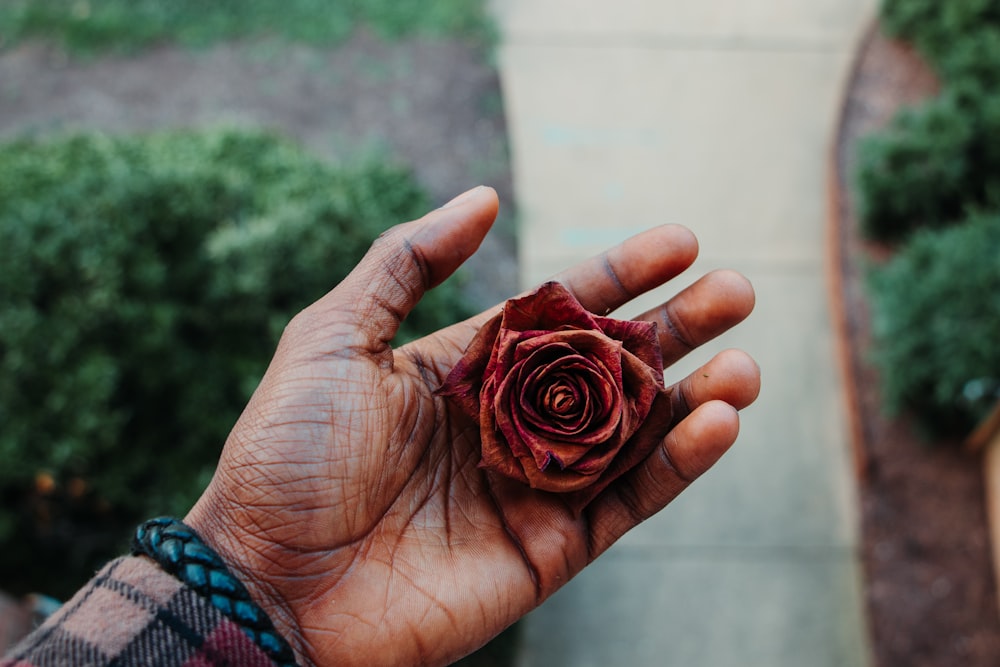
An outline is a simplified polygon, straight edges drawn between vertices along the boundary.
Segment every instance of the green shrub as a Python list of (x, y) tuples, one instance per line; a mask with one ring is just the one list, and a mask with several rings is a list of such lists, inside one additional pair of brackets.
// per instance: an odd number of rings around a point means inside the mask
[(969, 123), (966, 111), (954, 97), (944, 96), (921, 108), (906, 110), (896, 117), (888, 129), (863, 139), (859, 151), (858, 183), (861, 196), (861, 218), (864, 231), (869, 237), (884, 241), (897, 240), (920, 226), (939, 226), (952, 222), (961, 216), (967, 192), (967, 182), (974, 173), (969, 161), (974, 135), (973, 124)]
[[(148, 515), (183, 512), (206, 483), (225, 438), (265, 368), (283, 326), (294, 313), (326, 292), (354, 266), (374, 237), (391, 224), (422, 215), (428, 202), (407, 171), (375, 165), (353, 170), (334, 169), (271, 135), (220, 131), (212, 134), (175, 133), (128, 139), (90, 135), (49, 142), (21, 141), (0, 147), (0, 458), (0, 571), (7, 576), (0, 586), (9, 590), (39, 589), (62, 594), (79, 584), (97, 563), (119, 548), (107, 535), (124, 536), (127, 526)], [(430, 294), (404, 326), (401, 338), (442, 326), (468, 314), (453, 280)]]
[(898, 241), (919, 227), (940, 227), (957, 222), (971, 209), (1000, 206), (1000, 143), (989, 139), (1000, 135), (1000, 96), (985, 93), (974, 84), (955, 85), (941, 96), (919, 108), (903, 110), (887, 129), (863, 139), (859, 150), (858, 184), (861, 197), (861, 218), (864, 230), (869, 237), (885, 241)]
[(1000, 4), (993, 0), (883, 0), (881, 8), (881, 21), (886, 34), (912, 43), (935, 64), (940, 66), (955, 46), (983, 28), (1000, 26)]
[(884, 399), (892, 411), (906, 410), (912, 413), (927, 432), (934, 434), (960, 434), (967, 431), (990, 410), (1000, 396), (1000, 214), (976, 217), (964, 225), (946, 230), (919, 232), (899, 251), (889, 264), (873, 272), (870, 282), (873, 300), (874, 359), (881, 372)]
[(483, 0), (431, 0), (419, 3), (390, 0), (350, 0), (331, 3), (324, 0), (115, 0), (6, 0), (0, 4), (0, 41), (15, 42), (28, 38), (54, 38), (74, 51), (95, 52), (110, 50), (131, 50), (164, 41), (201, 46), (224, 40), (260, 37), (275, 37), (313, 44), (335, 44), (349, 35), (358, 25), (364, 25), (389, 38), (412, 34), (453, 35), (488, 43), (494, 31), (486, 17)]
[(942, 95), (918, 108), (902, 110), (887, 129), (862, 141), (858, 177), (861, 200), (861, 217), (864, 230), (873, 239), (898, 242), (917, 227), (943, 227), (961, 220), (970, 210), (1000, 207), (1000, 120), (1000, 4), (991, 0), (955, 0), (947, 3), (936, 0), (884, 0), (882, 7), (882, 22), (887, 33), (914, 43), (933, 61), (945, 83)]
[(984, 24), (954, 40), (939, 58), (938, 68), (943, 78), (951, 85), (961, 87), (973, 96), (997, 96), (1000, 92), (997, 88), (1000, 83), (1000, 18), (996, 18), (990, 23)]

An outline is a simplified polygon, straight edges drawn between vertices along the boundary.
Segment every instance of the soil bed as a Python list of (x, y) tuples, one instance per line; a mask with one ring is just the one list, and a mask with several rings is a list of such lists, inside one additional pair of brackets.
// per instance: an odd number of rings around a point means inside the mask
[(936, 77), (908, 47), (888, 41), (873, 29), (863, 44), (847, 94), (836, 146), (831, 238), (834, 294), (844, 338), (846, 382), (849, 388), (861, 493), (863, 558), (869, 619), (876, 667), (995, 666), (1000, 655), (1000, 624), (985, 510), (982, 457), (964, 452), (958, 442), (930, 443), (920, 437), (905, 418), (890, 418), (882, 412), (877, 371), (866, 361), (871, 344), (868, 305), (864, 288), (866, 267), (887, 257), (891, 250), (865, 242), (860, 236), (853, 185), (858, 139), (884, 126), (902, 105), (916, 103), (938, 92)]

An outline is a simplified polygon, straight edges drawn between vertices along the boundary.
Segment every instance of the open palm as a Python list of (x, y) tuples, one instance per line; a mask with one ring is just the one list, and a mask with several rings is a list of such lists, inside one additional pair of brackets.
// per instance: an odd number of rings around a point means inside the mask
[[(490, 476), (479, 469), (479, 428), (433, 393), (491, 311), (395, 350), (390, 345), (400, 322), (428, 289), (441, 282), (475, 251), (496, 216), (497, 201), (492, 189), (478, 188), (418, 221), (395, 227), (380, 238), (356, 269), (333, 291), (301, 313), (288, 326), (266, 376), (230, 436), (214, 479), (187, 519), (231, 563), (305, 663), (325, 665), (444, 665), (477, 648), (559, 588), (630, 528), (659, 510), (718, 459), (737, 437), (737, 410), (751, 403), (760, 388), (757, 366), (743, 352), (724, 352), (677, 386), (674, 392), (676, 423), (659, 449), (575, 516), (557, 497)], [(602, 315), (679, 274), (693, 261), (698, 248), (690, 231), (664, 226), (641, 235), (557, 277), (589, 309)], [(710, 274), (643, 318), (658, 322), (665, 365), (742, 320), (753, 307), (753, 292), (746, 280), (730, 271)]]

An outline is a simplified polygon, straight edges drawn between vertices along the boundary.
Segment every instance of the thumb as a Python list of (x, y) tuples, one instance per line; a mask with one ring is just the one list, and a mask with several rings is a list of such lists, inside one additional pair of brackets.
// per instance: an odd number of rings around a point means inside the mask
[(417, 304), (426, 291), (444, 281), (476, 251), (495, 220), (499, 204), (495, 191), (491, 187), (479, 186), (460, 195), (444, 206), (417, 220), (392, 227), (378, 238), (355, 269), (332, 291), (314, 305), (321, 312), (334, 311), (342, 322), (346, 313), (350, 313), (352, 345), (377, 355), (386, 352), (402, 321)]

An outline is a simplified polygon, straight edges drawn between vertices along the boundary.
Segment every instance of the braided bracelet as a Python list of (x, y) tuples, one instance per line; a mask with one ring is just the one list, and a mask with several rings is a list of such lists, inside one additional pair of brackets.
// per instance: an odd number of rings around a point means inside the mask
[(231, 574), (220, 556), (207, 546), (197, 533), (177, 519), (162, 517), (146, 521), (137, 528), (131, 546), (131, 554), (151, 557), (160, 567), (209, 600), (214, 607), (240, 627), (247, 636), (276, 663), (282, 667), (292, 667), (296, 665), (293, 651), (285, 639), (280, 635), (267, 615), (251, 598), (245, 586)]

